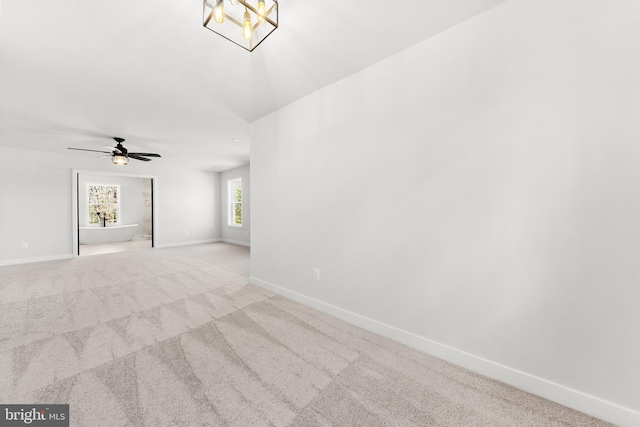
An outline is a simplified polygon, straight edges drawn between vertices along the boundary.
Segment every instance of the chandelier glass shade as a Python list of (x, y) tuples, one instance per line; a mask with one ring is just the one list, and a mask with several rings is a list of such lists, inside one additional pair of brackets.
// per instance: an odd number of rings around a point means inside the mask
[(276, 0), (203, 0), (203, 26), (249, 51), (253, 50), (278, 27), (278, 4)]

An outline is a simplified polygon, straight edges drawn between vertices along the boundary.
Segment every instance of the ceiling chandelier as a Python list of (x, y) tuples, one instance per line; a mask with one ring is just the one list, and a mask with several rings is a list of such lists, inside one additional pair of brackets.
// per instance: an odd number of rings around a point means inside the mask
[[(278, 27), (278, 4), (276, 0), (203, 0), (203, 16), (204, 26), (249, 51), (254, 49)], [(255, 7), (249, 2), (257, 3)]]

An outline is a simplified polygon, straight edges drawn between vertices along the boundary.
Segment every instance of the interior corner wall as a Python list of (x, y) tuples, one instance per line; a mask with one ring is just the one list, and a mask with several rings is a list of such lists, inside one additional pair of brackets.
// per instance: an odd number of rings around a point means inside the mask
[[(221, 226), (222, 240), (226, 242), (238, 244), (245, 246), (250, 246), (251, 238), (251, 194), (250, 167), (247, 166), (227, 171), (221, 173), (220, 190), (221, 198)], [(227, 181), (233, 179), (242, 178), (242, 190), (243, 196), (242, 205), (243, 213), (242, 218), (243, 224), (241, 228), (228, 225), (229, 221), (228, 190)]]
[[(473, 367), (472, 359), (486, 367), (483, 372), (507, 381), (516, 377), (541, 385), (540, 394), (622, 425), (640, 425), (640, 341), (638, 337), (640, 289), (640, 196), (640, 48), (640, 3), (597, 0), (512, 0), (252, 123), (251, 167), (253, 190), (252, 281), (367, 326), (429, 345)], [(321, 270), (321, 281), (313, 280), (312, 268)]]
[[(155, 177), (154, 182), (156, 247), (183, 245), (221, 240), (220, 219), (220, 173), (172, 167), (161, 164), (164, 159), (148, 164), (131, 163), (124, 169), (111, 164), (107, 159), (97, 159), (76, 154), (59, 154), (0, 147), (0, 157), (12, 160), (3, 163), (0, 169), (0, 265), (73, 257), (72, 208), (72, 170), (77, 169), (100, 172), (132, 174)], [(19, 245), (23, 242), (28, 242), (28, 248), (24, 249)]]
[(154, 225), (161, 234), (157, 236), (157, 247), (176, 246), (221, 241), (220, 196), (220, 172), (215, 172), (174, 168), (164, 171), (154, 182), (154, 197), (156, 201), (156, 218)]

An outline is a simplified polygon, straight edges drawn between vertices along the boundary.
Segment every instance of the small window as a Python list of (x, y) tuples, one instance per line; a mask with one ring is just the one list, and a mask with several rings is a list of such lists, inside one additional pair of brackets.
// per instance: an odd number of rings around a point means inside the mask
[(88, 206), (89, 225), (118, 224), (120, 220), (120, 185), (93, 184), (87, 184), (88, 198), (87, 196)]
[(228, 224), (229, 226), (242, 227), (242, 178), (238, 178), (228, 181), (228, 203), (229, 207)]

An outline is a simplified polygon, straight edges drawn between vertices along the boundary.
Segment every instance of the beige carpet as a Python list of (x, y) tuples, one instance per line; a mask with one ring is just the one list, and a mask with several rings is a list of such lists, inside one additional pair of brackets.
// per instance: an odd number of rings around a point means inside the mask
[(179, 248), (138, 251), (0, 268), (0, 403), (70, 403), (71, 426), (103, 427), (130, 426), (364, 426), (604, 426), (609, 424), (486, 378), (355, 327), (247, 283), (250, 251), (243, 247), (218, 243)]

